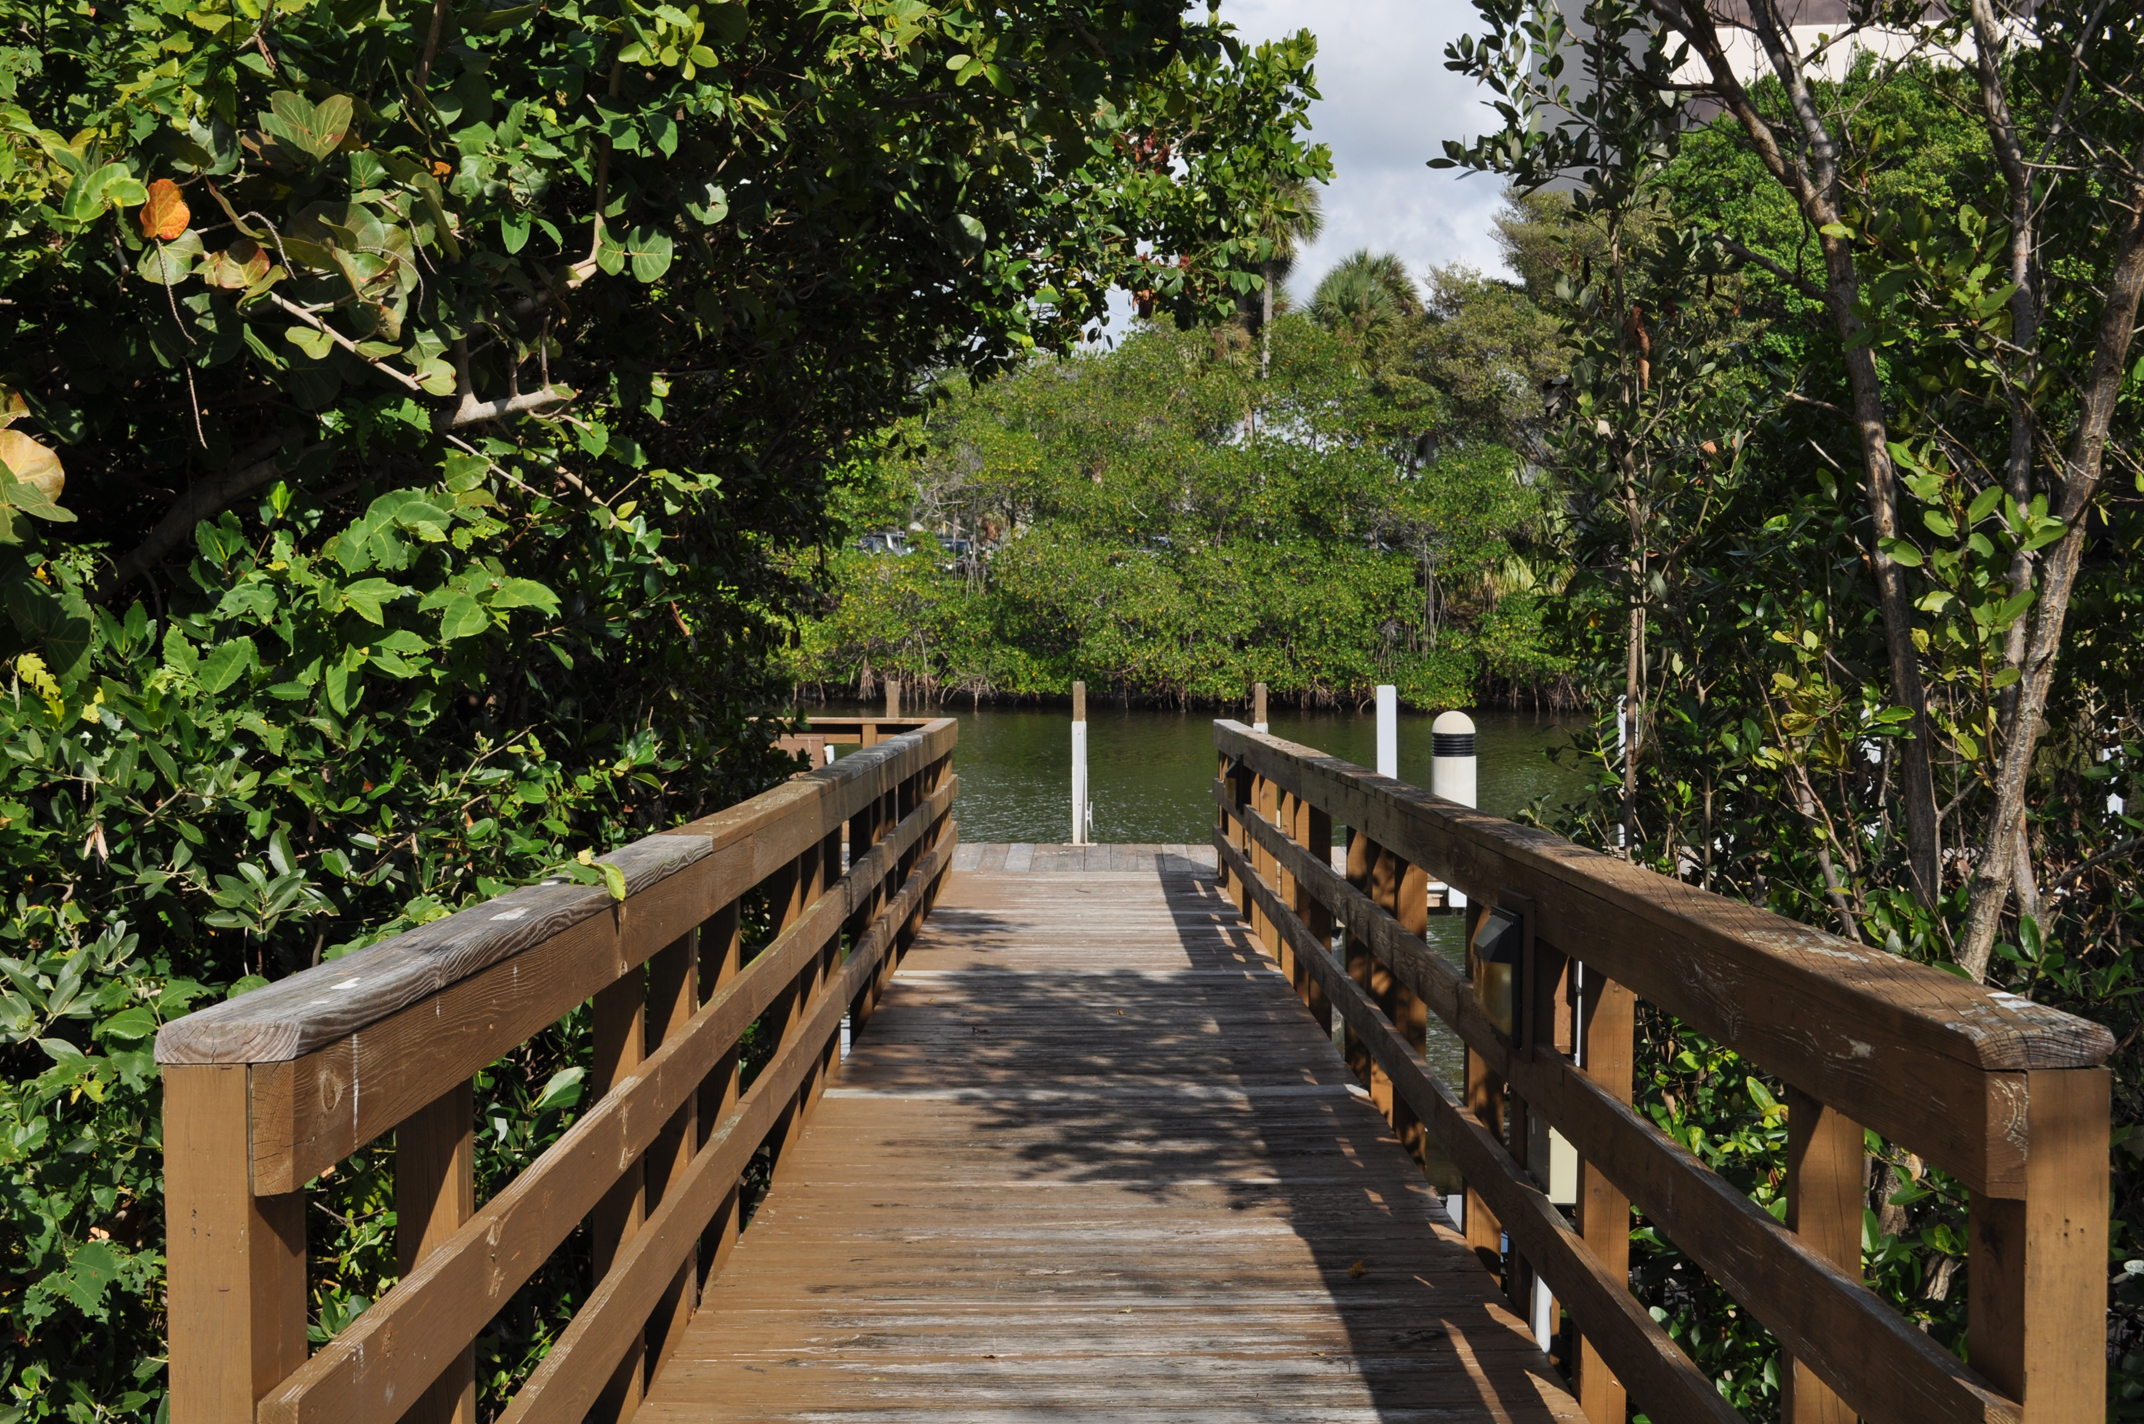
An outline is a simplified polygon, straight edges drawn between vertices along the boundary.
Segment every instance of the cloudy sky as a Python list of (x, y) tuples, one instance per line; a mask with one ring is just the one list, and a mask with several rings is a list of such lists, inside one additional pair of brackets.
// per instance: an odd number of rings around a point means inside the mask
[(1357, 248), (1390, 249), (1415, 269), (1458, 261), (1491, 271), (1503, 270), (1489, 222), (1500, 201), (1495, 180), (1427, 169), (1426, 160), (1441, 153), (1443, 139), (1468, 139), (1496, 122), (1473, 82), (1444, 69), (1443, 48), (1478, 19), (1469, 0), (1224, 0), (1221, 14), (1253, 42), (1308, 28), (1318, 37), (1317, 83), (1322, 99), (1312, 107), (1312, 139), (1331, 146), (1336, 177), (1323, 194), (1326, 232), (1299, 262), (1293, 288), (1305, 294), (1331, 265)]
[[(1306, 296), (1321, 275), (1342, 257), (1359, 248), (1395, 251), (1419, 274), (1426, 266), (1462, 262), (1492, 273), (1503, 270), (1489, 222), (1501, 199), (1495, 181), (1426, 168), (1445, 138), (1465, 140), (1489, 128), (1496, 119), (1473, 84), (1443, 67), (1443, 49), (1477, 18), (1470, 0), (1223, 0), (1221, 15), (1252, 43), (1308, 28), (1318, 37), (1317, 82), (1322, 99), (1312, 106), (1312, 140), (1330, 145), (1336, 175), (1322, 195), (1326, 224), (1323, 237), (1303, 255), (1290, 287)], [(1110, 325), (1119, 334), (1128, 325), (1130, 298), (1117, 293)]]

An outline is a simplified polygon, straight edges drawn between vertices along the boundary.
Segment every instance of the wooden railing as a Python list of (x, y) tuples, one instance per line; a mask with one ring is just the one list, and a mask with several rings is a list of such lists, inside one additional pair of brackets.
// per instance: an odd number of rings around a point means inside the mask
[[(624, 1420), (677, 1343), (703, 1278), (718, 1270), (738, 1234), (740, 1178), (763, 1144), (780, 1162), (835, 1068), (843, 1016), (862, 1026), (931, 905), (956, 847), (951, 762), (958, 726), (950, 718), (922, 724), (712, 817), (643, 839), (600, 859), (623, 872), (627, 896), (567, 882), (521, 889), (165, 1026), (156, 1045), (164, 1082), (171, 1424), (475, 1424), (472, 1341), (585, 1218), (593, 1224), (597, 1285), (502, 1416), (506, 1421)], [(309, 1356), (305, 1256), (305, 1185), (392, 1129), (400, 1282)], [(474, 1201), (473, 1075), (591, 999), (595, 1045), (591, 1100), (565, 1134), (489, 1202)], [(739, 1038), (761, 1019), (775, 1028), (774, 1056), (741, 1091)], [(771, 938), (748, 960), (741, 932), (744, 897), (762, 886), (772, 906)]]
[[(1655, 1422), (1741, 1418), (1627, 1289), (1632, 1205), (1779, 1340), (1788, 1424), (1915, 1421), (2086, 1424), (2103, 1418), (2111, 1036), (2097, 1026), (1450, 802), (1233, 722), (1217, 722), (1220, 870), (1257, 937), (1328, 1027), (1339, 1010), (1351, 1060), (1404, 1138), (1427, 1132), (1464, 1179), (1464, 1233), (1525, 1313), (1540, 1305), (1535, 1280), (1569, 1322), (1578, 1395), (1594, 1424), (1623, 1424), (1628, 1394)], [(1787, 1084), (1786, 1220), (1775, 1219), (1632, 1110), (1635, 999), (1643, 998)], [(1865, 1287), (1860, 1279), (1867, 1168), (1864, 1127), (1955, 1175), (1969, 1188), (1967, 1366)], [(1434, 876), (1468, 895), (1468, 968), (1457, 971), (1424, 942), (1423, 889)], [(1434, 1010), (1466, 1045), (1465, 1083), (1442, 1084), (1422, 1060), (1427, 1010)], [(1484, 915), (1514, 924), (1520, 952), (1494, 970), (1507, 993), (1477, 994), (1493, 982), (1472, 948)], [(1577, 1154), (1570, 1215), (1545, 1192), (1553, 1164), (1527, 1159), (1558, 1138)], [(1347, 828), (1347, 875), (1329, 866), (1335, 825)]]

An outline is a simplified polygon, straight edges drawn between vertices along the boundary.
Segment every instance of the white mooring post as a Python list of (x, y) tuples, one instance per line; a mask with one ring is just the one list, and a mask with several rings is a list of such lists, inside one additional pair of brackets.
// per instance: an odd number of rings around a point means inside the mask
[[(1477, 769), (1475, 725), (1466, 714), (1456, 711), (1439, 714), (1432, 726), (1432, 793), (1441, 797), (1471, 807), (1477, 806)], [(1447, 904), (1453, 909), (1465, 909), (1467, 902), (1463, 892), (1447, 886)]]
[(1072, 733), (1071, 812), (1072, 829), (1071, 844), (1084, 846), (1087, 842), (1087, 811), (1088, 801), (1086, 692), (1084, 681), (1075, 681), (1072, 686), (1073, 713)]
[(1253, 704), (1253, 730), (1260, 733), (1268, 733), (1270, 729), (1267, 710), (1268, 692), (1266, 683), (1260, 682), (1254, 685)]
[(1398, 770), (1398, 742), (1396, 685), (1378, 685), (1375, 689), (1376, 715), (1376, 772), (1382, 776), (1396, 778)]

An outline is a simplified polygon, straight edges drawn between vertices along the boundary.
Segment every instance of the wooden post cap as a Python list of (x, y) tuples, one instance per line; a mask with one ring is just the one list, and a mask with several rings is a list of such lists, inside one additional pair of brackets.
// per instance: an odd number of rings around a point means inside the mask
[(1267, 709), (1268, 689), (1264, 682), (1259, 682), (1254, 685), (1253, 696), (1253, 725), (1262, 728), (1268, 723)]
[(901, 682), (889, 678), (886, 682), (886, 715), (889, 719), (901, 717)]
[(1072, 685), (1072, 717), (1074, 721), (1082, 722), (1086, 721), (1086, 690), (1084, 681), (1075, 681)]

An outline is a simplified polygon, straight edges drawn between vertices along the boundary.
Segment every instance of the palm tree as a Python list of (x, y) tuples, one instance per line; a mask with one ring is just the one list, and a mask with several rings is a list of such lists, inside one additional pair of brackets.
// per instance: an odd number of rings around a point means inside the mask
[(1322, 231), (1323, 217), (1317, 187), (1305, 179), (1293, 178), (1280, 183), (1258, 225), (1258, 235), (1272, 244), (1270, 254), (1262, 265), (1263, 289), (1262, 295), (1260, 371), (1264, 380), (1270, 367), (1270, 329), (1274, 314), (1275, 285), (1287, 274), (1302, 247), (1315, 240)]
[(1361, 338), (1375, 328), (1423, 313), (1420, 292), (1399, 256), (1360, 249), (1341, 260), (1317, 285), (1309, 310), (1313, 319), (1330, 330), (1345, 330)]

